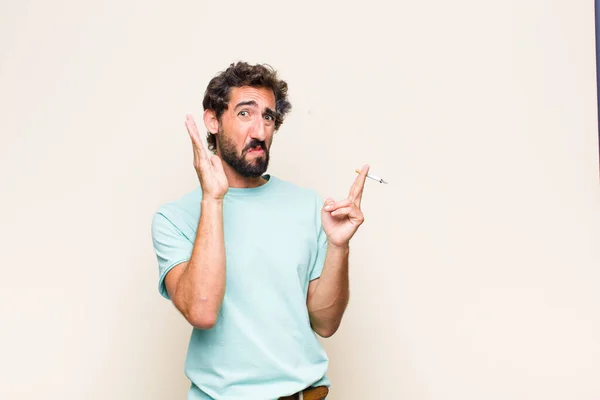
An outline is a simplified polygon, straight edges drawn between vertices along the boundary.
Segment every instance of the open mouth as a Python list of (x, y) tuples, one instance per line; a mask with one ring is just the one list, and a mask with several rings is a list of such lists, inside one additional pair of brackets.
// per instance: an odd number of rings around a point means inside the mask
[(253, 147), (255, 148), (250, 148), (247, 153), (254, 154), (265, 152), (264, 151), (262, 147)]

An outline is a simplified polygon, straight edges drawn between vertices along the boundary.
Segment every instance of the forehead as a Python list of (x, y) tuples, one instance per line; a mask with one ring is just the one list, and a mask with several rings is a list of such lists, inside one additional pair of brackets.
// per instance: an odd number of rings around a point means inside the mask
[(262, 108), (268, 107), (274, 110), (275, 106), (275, 96), (273, 92), (270, 88), (244, 86), (240, 87), (234, 87), (231, 89), (229, 101), (229, 106), (234, 107), (240, 102), (249, 101), (254, 101)]

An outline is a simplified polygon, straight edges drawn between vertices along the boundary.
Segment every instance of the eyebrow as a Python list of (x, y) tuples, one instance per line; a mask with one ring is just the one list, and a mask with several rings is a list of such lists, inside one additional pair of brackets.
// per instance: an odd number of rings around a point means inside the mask
[(234, 109), (235, 110), (240, 107), (243, 106), (247, 105), (258, 106), (258, 105), (255, 100), (250, 100), (248, 101), (243, 101), (237, 104)]
[[(234, 110), (238, 109), (240, 107), (249, 105), (252, 106), (258, 106), (257, 102), (253, 100), (248, 100), (250, 101), (244, 101), (240, 102), (235, 106)], [(270, 108), (266, 106), (265, 111), (266, 111), (265, 114), (268, 114), (274, 116), (276, 115), (276, 112)]]

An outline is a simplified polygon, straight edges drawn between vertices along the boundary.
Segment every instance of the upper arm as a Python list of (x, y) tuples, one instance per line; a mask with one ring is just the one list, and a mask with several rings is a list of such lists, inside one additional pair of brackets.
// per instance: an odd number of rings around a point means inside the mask
[(307, 305), (308, 305), (315, 292), (317, 286), (324, 266), (327, 250), (327, 236), (322, 227), (321, 214), (321, 208), (323, 204), (323, 200), (320, 196), (316, 196), (315, 209), (315, 227), (316, 243), (315, 254), (309, 269), (308, 278)]
[(313, 296), (316, 289), (317, 285), (319, 281), (319, 278), (315, 279), (310, 281), (308, 286), (307, 301), (307, 305), (309, 304), (312, 297)]
[(158, 287), (160, 294), (167, 299), (171, 299), (170, 295), (172, 295), (179, 279), (186, 265), (190, 258), (193, 248), (193, 244), (169, 218), (161, 213), (156, 213), (152, 221), (152, 237), (154, 250), (157, 258), (159, 278)]
[(316, 287), (316, 283), (322, 272), (326, 256), (328, 244), (327, 240), (327, 236), (323, 229), (321, 215), (321, 209), (323, 205), (323, 201), (321, 197), (317, 196), (316, 199), (314, 214), (315, 212), (315, 236), (316, 234), (315, 243), (316, 245), (314, 258), (313, 258), (311, 267), (309, 269), (309, 274), (308, 278), (309, 282), (309, 294), (311, 285)]
[(166, 274), (164, 278), (164, 284), (168, 297), (174, 300), (174, 296), (177, 288), (178, 283), (188, 263), (189, 262), (183, 262), (178, 264), (170, 269)]

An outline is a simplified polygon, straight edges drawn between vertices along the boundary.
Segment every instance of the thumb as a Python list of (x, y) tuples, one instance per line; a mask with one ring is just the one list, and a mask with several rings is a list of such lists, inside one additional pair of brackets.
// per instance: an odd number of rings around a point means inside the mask
[(324, 201), (323, 208), (325, 208), (327, 206), (332, 204), (335, 203), (334, 199), (330, 198), (328, 198)]

